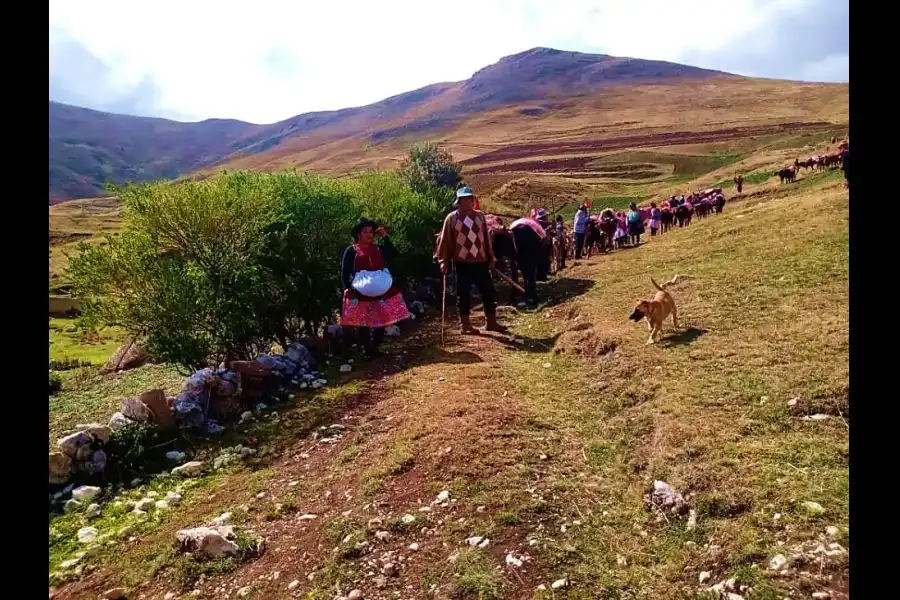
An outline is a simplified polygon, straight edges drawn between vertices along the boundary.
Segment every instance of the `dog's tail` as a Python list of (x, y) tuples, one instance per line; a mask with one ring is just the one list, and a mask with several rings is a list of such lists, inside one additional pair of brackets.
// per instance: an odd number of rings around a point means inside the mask
[(670, 281), (665, 282), (661, 285), (656, 282), (652, 277), (650, 279), (655, 288), (661, 291), (666, 291), (666, 286), (673, 285), (686, 278), (685, 276), (681, 276), (676, 274)]

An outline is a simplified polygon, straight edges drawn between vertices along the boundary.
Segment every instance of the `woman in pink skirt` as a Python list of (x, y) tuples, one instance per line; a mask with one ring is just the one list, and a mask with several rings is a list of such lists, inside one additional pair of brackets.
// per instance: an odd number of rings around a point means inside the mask
[[(341, 269), (341, 279), (343, 290), (343, 299), (341, 323), (343, 327), (358, 328), (359, 339), (364, 353), (369, 358), (380, 355), (378, 347), (384, 338), (384, 328), (410, 316), (400, 289), (394, 284), (382, 295), (375, 297), (364, 295), (353, 288), (354, 277), (361, 271), (377, 272), (386, 268), (388, 260), (397, 252), (387, 235), (384, 227), (371, 220), (360, 219), (350, 231), (355, 243), (347, 247), (343, 253)], [(382, 239), (381, 245), (375, 243), (376, 235)]]

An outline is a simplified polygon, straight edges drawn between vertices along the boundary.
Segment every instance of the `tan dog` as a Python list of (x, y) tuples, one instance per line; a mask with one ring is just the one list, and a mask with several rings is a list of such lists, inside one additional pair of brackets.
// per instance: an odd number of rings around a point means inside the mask
[[(676, 304), (673, 297), (651, 277), (651, 281), (658, 291), (651, 300), (640, 300), (628, 318), (638, 323), (642, 318), (646, 319), (650, 333), (647, 344), (651, 344), (658, 340), (664, 321), (671, 313), (674, 326), (678, 327)], [(663, 285), (675, 283), (677, 277)]]

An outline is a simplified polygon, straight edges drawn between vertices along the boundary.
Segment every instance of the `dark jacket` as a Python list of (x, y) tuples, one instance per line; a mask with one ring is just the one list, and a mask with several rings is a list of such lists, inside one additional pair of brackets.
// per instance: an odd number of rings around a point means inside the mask
[[(343, 291), (351, 287), (351, 284), (356, 273), (355, 263), (356, 253), (355, 245), (349, 245), (342, 254), (341, 267), (341, 286)], [(382, 253), (386, 267), (392, 259), (397, 254), (396, 249), (389, 238), (385, 236), (381, 238), (380, 243), (376, 244)]]

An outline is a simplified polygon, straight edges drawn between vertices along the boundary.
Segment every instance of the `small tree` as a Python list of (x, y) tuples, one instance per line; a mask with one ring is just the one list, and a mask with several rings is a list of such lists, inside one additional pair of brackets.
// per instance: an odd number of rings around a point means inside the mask
[(455, 161), (451, 152), (435, 143), (431, 142), (424, 142), (410, 148), (407, 156), (401, 164), (399, 171), (400, 177), (412, 190), (421, 194), (427, 194), (430, 188), (434, 187), (455, 189), (461, 180), (462, 166)]

